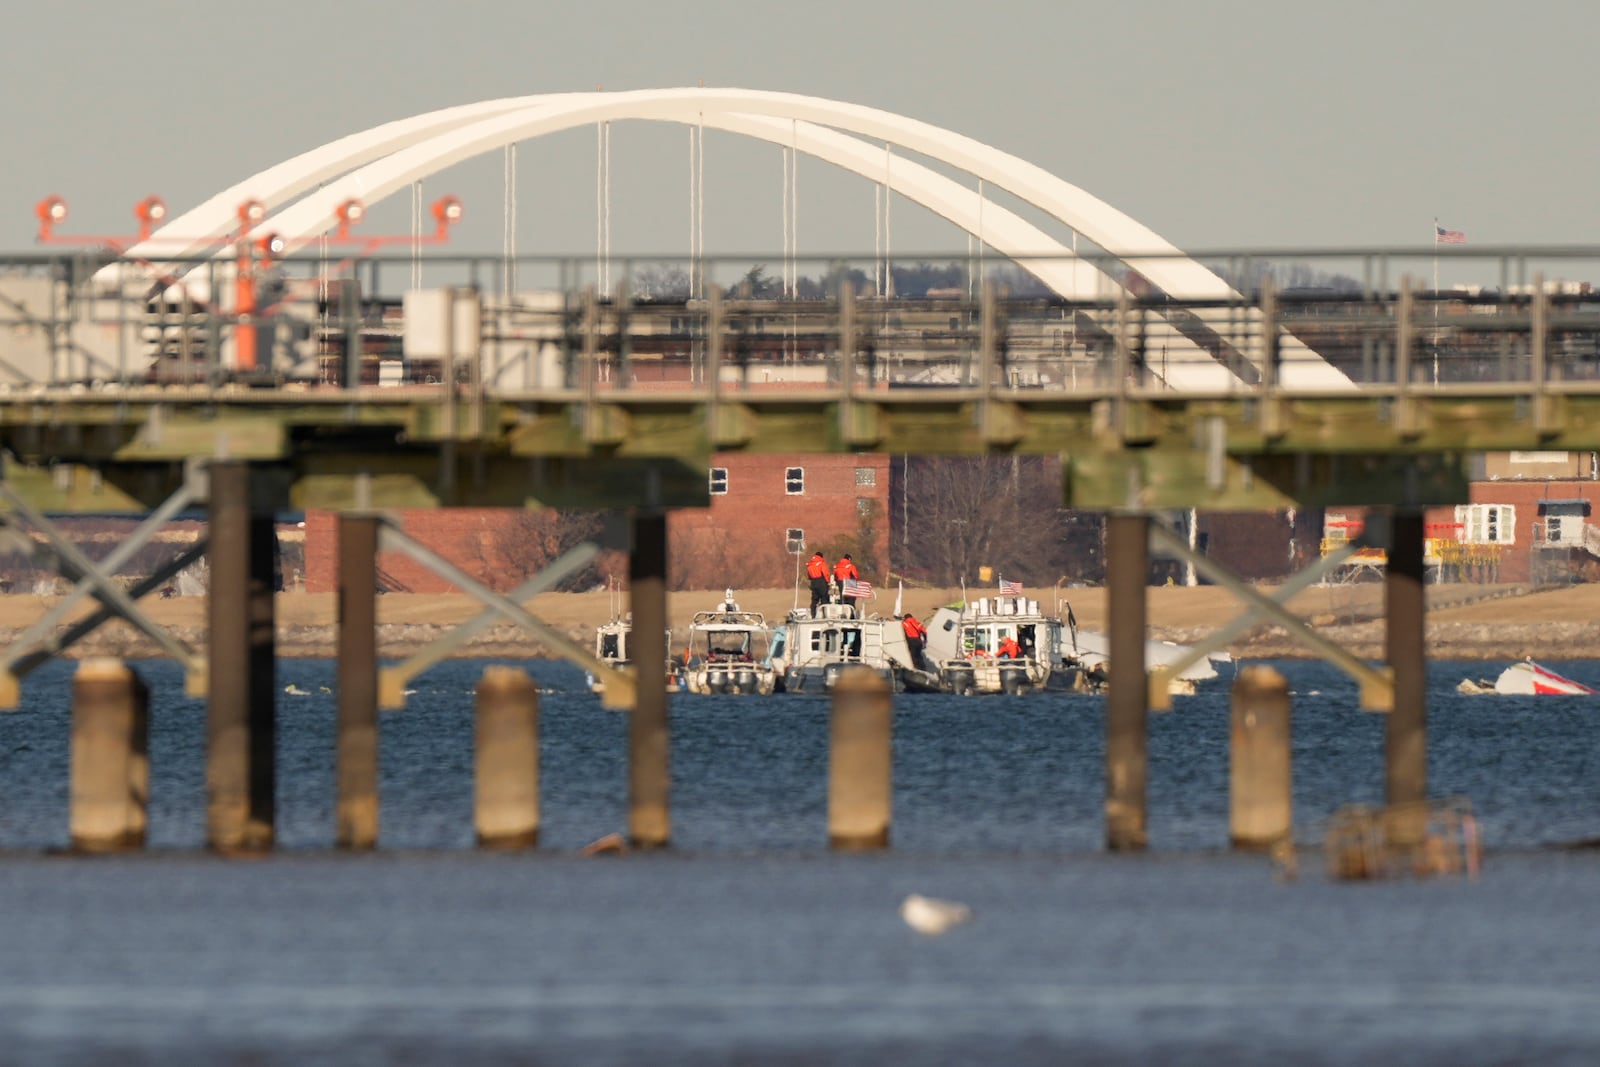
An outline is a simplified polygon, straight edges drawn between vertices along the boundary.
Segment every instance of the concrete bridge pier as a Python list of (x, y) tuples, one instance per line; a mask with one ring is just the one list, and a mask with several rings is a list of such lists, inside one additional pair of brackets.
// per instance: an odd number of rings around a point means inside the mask
[(369, 514), (344, 514), (338, 519), (338, 663), (337, 667), (336, 844), (340, 848), (362, 850), (377, 847), (380, 805), (378, 790), (379, 753), (376, 609), (379, 517)]
[(1106, 708), (1106, 819), (1108, 848), (1114, 851), (1143, 850), (1147, 845), (1147, 738), (1148, 692), (1145, 664), (1149, 520), (1145, 514), (1112, 514), (1106, 520), (1110, 677)]
[(667, 525), (664, 511), (641, 509), (632, 516), (630, 572), (631, 645), (635, 667), (636, 695), (629, 726), (629, 835), (636, 848), (664, 847), (670, 840), (669, 785), (670, 736), (665, 681), (667, 653), (666, 643), (667, 613), (666, 590), (667, 564)]
[(271, 849), (275, 835), (275, 630), (274, 597), (276, 570), (272, 511), (264, 501), (264, 472), (243, 461), (218, 461), (209, 466), (209, 632), (207, 772), (207, 834), (209, 847), (223, 852)]
[(73, 682), (70, 772), (70, 837), (73, 850), (103, 852), (143, 848), (146, 836), (149, 783), (148, 740), (148, 689), (140, 677), (118, 658), (90, 658), (80, 663)]
[(1418, 819), (1397, 821), (1395, 830), (1398, 837), (1408, 836), (1406, 824), (1413, 823), (1418, 840), (1422, 832), (1421, 815), (1427, 792), (1424, 517), (1420, 509), (1398, 509), (1393, 510), (1385, 578), (1386, 658), (1393, 677), (1394, 703), (1386, 721), (1386, 803), (1392, 807), (1403, 806), (1418, 813)]

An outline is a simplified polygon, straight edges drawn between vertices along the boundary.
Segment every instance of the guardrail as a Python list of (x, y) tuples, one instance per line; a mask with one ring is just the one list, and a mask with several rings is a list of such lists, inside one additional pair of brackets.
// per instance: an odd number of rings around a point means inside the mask
[(224, 258), (131, 262), (80, 254), (0, 258), (0, 386), (13, 390), (248, 384), (292, 389), (441, 388), (446, 379), (501, 397), (684, 391), (826, 393), (887, 388), (959, 389), (999, 395), (1043, 391), (1088, 396), (1332, 394), (1358, 387), (1402, 398), (1419, 393), (1541, 396), (1600, 391), (1600, 295), (1574, 274), (1600, 277), (1600, 249), (1490, 250), (1469, 255), (1454, 247), (1436, 259), (1469, 282), (1440, 287), (1416, 252), (1220, 253), (1208, 258), (1220, 280), (1211, 293), (1178, 295), (1156, 292), (1116, 261), (1084, 259), (1077, 266), (1100, 280), (1091, 297), (1060, 298), (1015, 266), (968, 274), (959, 285), (906, 287), (914, 271), (897, 266), (898, 288), (891, 291), (877, 262), (830, 258), (783, 286), (746, 261), (686, 265), (669, 261), (621, 261), (614, 293), (596, 293), (594, 264), (583, 261), (444, 257), (343, 260), (312, 256), (238, 263)]

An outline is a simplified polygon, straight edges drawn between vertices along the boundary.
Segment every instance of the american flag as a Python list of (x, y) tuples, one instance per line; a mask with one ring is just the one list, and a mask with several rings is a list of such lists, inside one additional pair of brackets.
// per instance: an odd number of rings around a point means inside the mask
[(842, 581), (841, 592), (843, 596), (849, 598), (867, 598), (873, 596), (872, 587), (867, 581), (847, 578)]
[(1000, 582), (1000, 595), (1020, 595), (1024, 592), (1022, 583), (1013, 581), (1007, 581), (1002, 579)]
[(1435, 229), (1436, 243), (1451, 244), (1466, 244), (1466, 236), (1464, 232), (1446, 229), (1436, 224)]

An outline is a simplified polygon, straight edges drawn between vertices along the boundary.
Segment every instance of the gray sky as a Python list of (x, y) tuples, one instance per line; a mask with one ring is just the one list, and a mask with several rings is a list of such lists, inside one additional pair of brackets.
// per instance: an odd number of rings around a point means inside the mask
[[(705, 85), (787, 90), (872, 105), (956, 130), (1040, 164), (1188, 248), (1426, 246), (1434, 217), (1477, 243), (1594, 243), (1600, 148), (1595, 115), (1600, 6), (1586, 0), (1523, 3), (1119, 3), (820, 0), (774, 4), (501, 0), (233, 3), (11, 1), (0, 45), (5, 167), (0, 172), (0, 252), (35, 249), (33, 203), (55, 191), (71, 203), (70, 233), (128, 233), (133, 203), (155, 191), (177, 212), (255, 171), (350, 131), (447, 105), (536, 92)], [(685, 253), (688, 244), (687, 133), (632, 123), (613, 126), (613, 253)], [(592, 129), (519, 148), (518, 247), (524, 254), (594, 251), (595, 151)], [(779, 150), (706, 134), (707, 252), (777, 251), (783, 247)], [(826, 163), (802, 162), (800, 180), (801, 251), (872, 253), (873, 193), (861, 179), (830, 176)], [(497, 153), (427, 180), (427, 194), (459, 192), (469, 214), (452, 247), (497, 254), (501, 246), (502, 159)], [(966, 236), (913, 207), (896, 203), (894, 248), (906, 252), (964, 252)], [(410, 202), (374, 213), (368, 232), (405, 230)]]

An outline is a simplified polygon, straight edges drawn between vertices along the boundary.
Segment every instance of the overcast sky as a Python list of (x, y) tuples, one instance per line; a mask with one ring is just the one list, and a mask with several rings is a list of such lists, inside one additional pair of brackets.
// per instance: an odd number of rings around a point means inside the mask
[[(1585, 0), (1520, 3), (1262, 3), (876, 2), (696, 3), (509, 0), (235, 3), (10, 0), (0, 47), (5, 164), (0, 175), (0, 252), (36, 248), (32, 204), (52, 191), (69, 199), (71, 233), (127, 233), (137, 199), (159, 192), (177, 212), (251, 173), (348, 132), (449, 104), (550, 91), (711, 85), (793, 91), (878, 107), (961, 132), (1037, 163), (1190, 249), (1428, 245), (1434, 218), (1477, 243), (1595, 243), (1595, 192), (1600, 189), (1600, 4)], [(612, 127), (612, 251), (686, 252), (688, 144), (684, 131), (629, 123)], [(519, 148), (517, 247), (524, 253), (593, 252), (595, 241), (595, 148), (592, 128)], [(705, 228), (708, 253), (782, 249), (782, 172), (777, 150), (707, 134)], [(807, 160), (799, 176), (802, 250), (870, 253), (874, 245), (873, 194), (866, 183)], [(502, 159), (498, 153), (427, 180), (427, 195), (457, 191), (469, 209), (455, 248), (496, 253), (502, 245)], [(964, 234), (898, 201), (893, 213), (897, 251), (964, 251)], [(368, 220), (375, 229), (405, 230), (410, 200)]]

